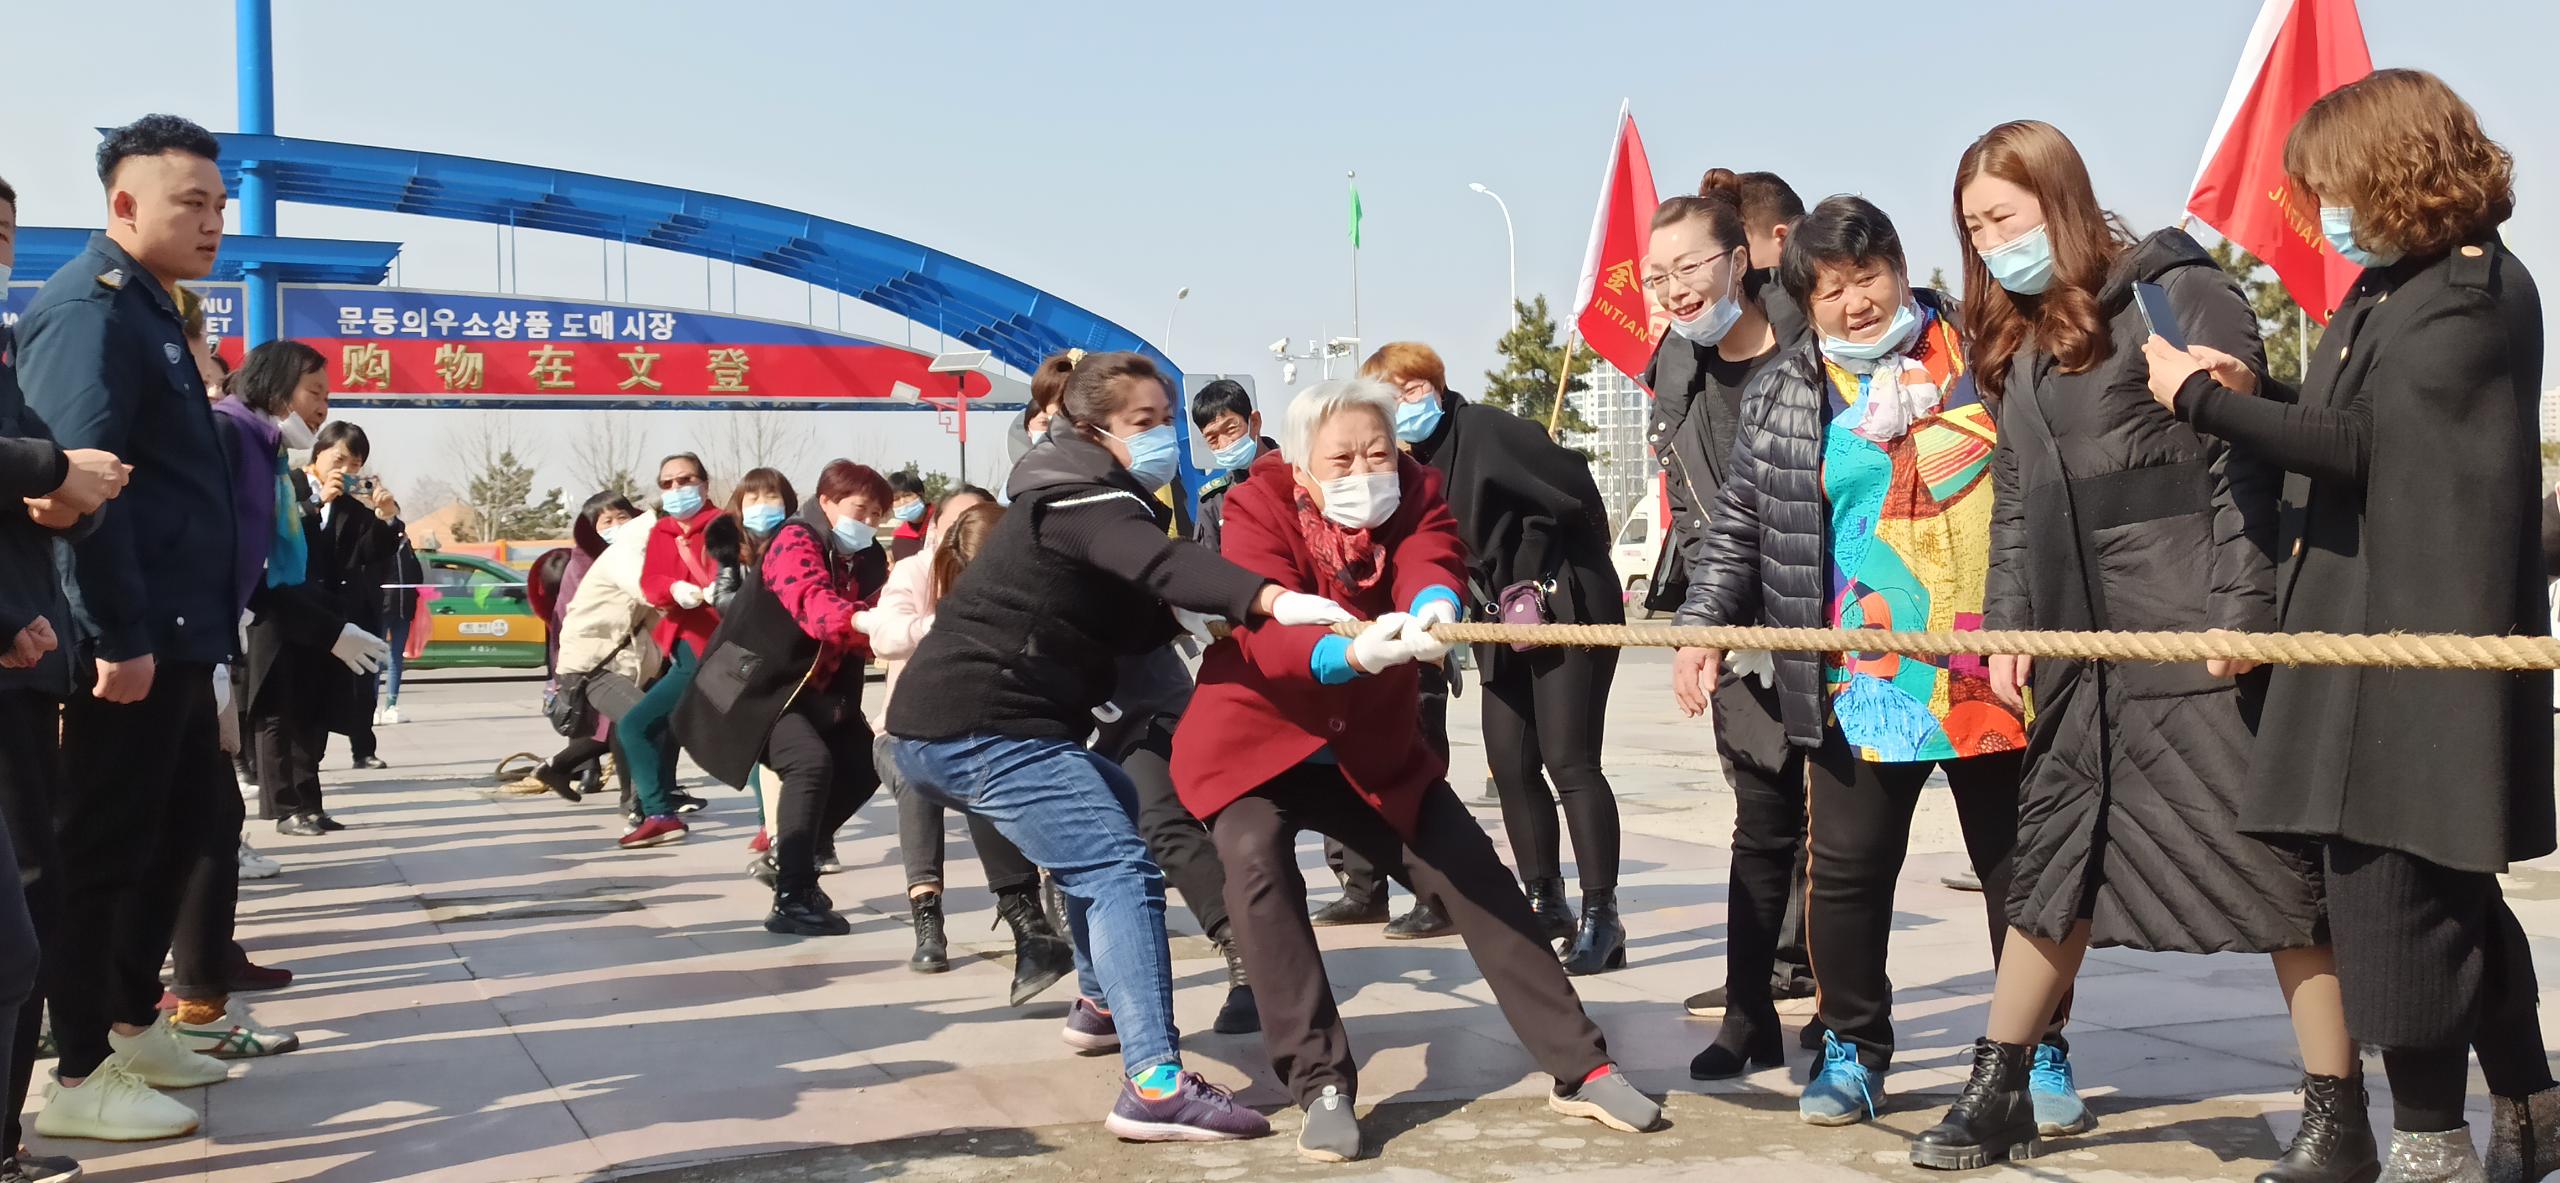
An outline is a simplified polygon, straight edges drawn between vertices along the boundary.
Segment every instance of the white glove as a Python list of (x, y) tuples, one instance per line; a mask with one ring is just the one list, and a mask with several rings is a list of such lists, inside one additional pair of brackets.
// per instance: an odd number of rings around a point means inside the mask
[(388, 658), (389, 645), (382, 639), (350, 623), (344, 627), (341, 634), (331, 648), (331, 654), (357, 674), (370, 674), (376, 672)]
[(854, 631), (867, 636), (872, 632), (870, 610), (856, 610), (851, 617), (851, 625)]
[(1453, 646), (1450, 642), (1440, 640), (1428, 631), (1429, 625), (1436, 614), (1429, 610), (1444, 606), (1436, 603), (1425, 607), (1425, 612), (1408, 617), (1397, 638), (1410, 652), (1412, 660), (1427, 663), (1440, 663)]
[(218, 712), (226, 712), (230, 709), (231, 691), (231, 681), (227, 664), (218, 664), (213, 668), (212, 679), (213, 692)]
[(1353, 614), (1328, 598), (1303, 593), (1283, 592), (1273, 604), (1272, 618), (1282, 625), (1330, 625), (1350, 622), (1357, 619)]
[(1406, 613), (1386, 614), (1367, 626), (1351, 643), (1350, 658), (1355, 669), (1364, 674), (1374, 675), (1414, 659), (1413, 647), (1401, 637), (1409, 627), (1413, 618)]
[(705, 601), (705, 593), (701, 587), (692, 583), (679, 581), (671, 585), (670, 590), (671, 597), (680, 608), (691, 609), (700, 607)]
[(1424, 625), (1456, 623), (1459, 615), (1457, 605), (1454, 601), (1436, 597), (1414, 614), (1416, 620)]
[(1215, 638), (1211, 631), (1210, 618), (1201, 613), (1176, 606), (1170, 607), (1177, 624), (1202, 648), (1214, 644)]
[(1724, 666), (1739, 678), (1744, 677), (1757, 679), (1763, 686), (1775, 686), (1774, 655), (1768, 650), (1735, 650), (1727, 653)]

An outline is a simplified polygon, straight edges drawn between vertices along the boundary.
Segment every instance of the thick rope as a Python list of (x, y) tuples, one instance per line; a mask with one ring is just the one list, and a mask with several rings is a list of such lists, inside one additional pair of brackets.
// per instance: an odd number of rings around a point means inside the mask
[[(1596, 648), (1689, 647), (1806, 652), (1896, 653), (1926, 656), (1997, 655), (2162, 663), (2236, 659), (2269, 664), (2517, 671), (2560, 669), (2560, 639), (2544, 636), (2479, 637), (2431, 634), (2385, 634), (2036, 631), (1911, 631), (1688, 626), (1458, 623), (1433, 626), (1434, 636), (1453, 642)], [(1336, 625), (1334, 632), (1356, 637), (1365, 623)]]

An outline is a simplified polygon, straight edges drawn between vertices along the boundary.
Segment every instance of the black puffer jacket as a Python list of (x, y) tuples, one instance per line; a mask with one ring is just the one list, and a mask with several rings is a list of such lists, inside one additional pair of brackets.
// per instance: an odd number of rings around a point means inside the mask
[[(1987, 628), (2267, 631), (2275, 626), (2273, 545), (2277, 473), (2178, 421), (2151, 399), (2142, 345), (2149, 332), (2130, 295), (2137, 279), (2163, 285), (2187, 340), (2263, 366), (2256, 319), (2231, 280), (2188, 235), (2170, 228), (2129, 249), (2097, 294), (2111, 353), (2087, 371), (2071, 375), (2031, 342), (2008, 365), (1995, 462)], [(2232, 683), (2198, 665), (2036, 661), (2009, 921), (2030, 933), (2059, 941), (2083, 915), (2092, 920), (2092, 944), (2180, 952), (2269, 952), (2318, 942), (2320, 894), (2304, 862), (2238, 830), (2264, 674)]]
[[(1744, 400), (1735, 448), (1690, 575), (1690, 592), (1676, 619), (1682, 624), (1820, 628), (1828, 626), (1829, 513), (1820, 478), (1828, 388), (1816, 335), (1809, 333), (1764, 367)], [(1774, 656), (1781, 710), (1789, 743), (1808, 749), (1821, 746), (1828, 716), (1820, 654), (1780, 653)], [(1944, 317), (1957, 316), (1956, 304), (1927, 289), (1914, 289), (1914, 299)]]

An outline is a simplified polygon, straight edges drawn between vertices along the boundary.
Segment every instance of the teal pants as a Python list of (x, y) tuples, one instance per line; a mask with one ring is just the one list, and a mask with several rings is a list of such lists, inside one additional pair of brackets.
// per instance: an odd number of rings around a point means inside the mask
[(698, 663), (690, 643), (679, 640), (674, 648), (669, 669), (618, 722), (617, 729), (643, 816), (650, 817), (673, 816), (675, 811), (677, 745), (671, 726), (671, 715), (697, 673)]

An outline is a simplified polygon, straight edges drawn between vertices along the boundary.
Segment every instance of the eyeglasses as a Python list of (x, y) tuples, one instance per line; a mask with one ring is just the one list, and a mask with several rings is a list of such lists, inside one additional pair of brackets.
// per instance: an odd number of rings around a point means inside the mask
[(1719, 261), (1737, 252), (1742, 248), (1735, 249), (1680, 264), (1667, 273), (1647, 276), (1641, 280), (1641, 286), (1650, 294), (1660, 297), (1671, 282), (1676, 279), (1682, 287), (1694, 291), (1700, 286), (1707, 269)]
[(664, 478), (658, 479), (657, 486), (662, 490), (668, 490), (702, 484), (701, 476), (691, 474), (671, 479)]

